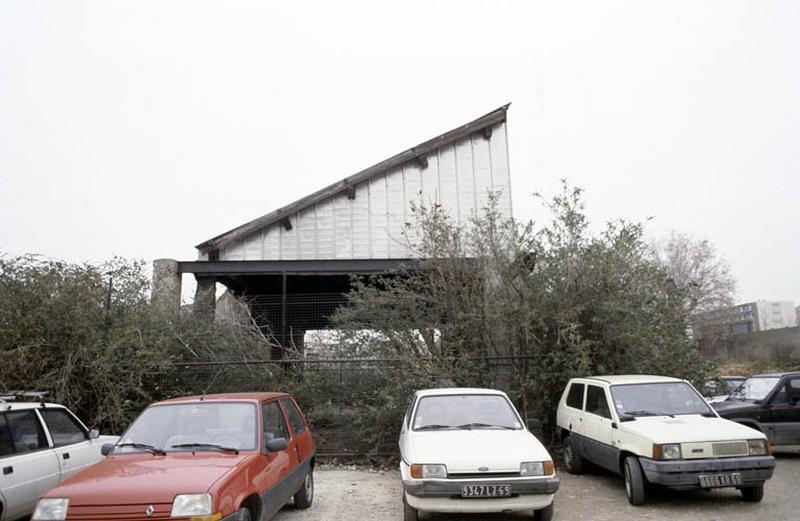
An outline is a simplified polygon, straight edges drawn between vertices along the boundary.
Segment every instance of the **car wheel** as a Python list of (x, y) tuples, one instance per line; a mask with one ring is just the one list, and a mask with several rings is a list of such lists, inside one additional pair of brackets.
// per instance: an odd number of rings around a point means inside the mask
[(644, 476), (638, 458), (632, 456), (628, 456), (625, 461), (624, 470), (626, 493), (630, 504), (639, 506), (645, 502), (645, 483)]
[(419, 521), (419, 514), (417, 510), (408, 504), (405, 493), (403, 495), (404, 519), (404, 521)]
[(241, 507), (237, 513), (236, 521), (251, 521), (251, 513), (249, 509), (244, 507)]
[(583, 470), (583, 459), (577, 452), (569, 435), (563, 442), (563, 456), (565, 467), (568, 473), (573, 474), (581, 474)]
[(312, 503), (314, 494), (313, 468), (309, 468), (309, 470), (305, 477), (303, 485), (299, 491), (294, 496), (294, 504), (297, 509), (306, 509), (310, 507)]
[(748, 502), (759, 502), (763, 499), (764, 491), (764, 484), (762, 483), (755, 486), (742, 487), (740, 490), (744, 500)]
[(554, 503), (552, 503), (543, 509), (538, 510), (534, 511), (533, 519), (536, 521), (551, 521), (553, 517), (554, 513)]

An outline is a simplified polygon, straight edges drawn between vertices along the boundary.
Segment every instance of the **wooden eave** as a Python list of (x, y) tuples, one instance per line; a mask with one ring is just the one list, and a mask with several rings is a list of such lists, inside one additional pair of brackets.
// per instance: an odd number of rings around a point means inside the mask
[(509, 103), (477, 119), (422, 143), (311, 194), (206, 241), (195, 247), (202, 253), (207, 253), (218, 249), (227, 243), (249, 235), (256, 231), (294, 215), (295, 213), (323, 200), (341, 193), (351, 193), (354, 186), (391, 169), (410, 161), (416, 161), (421, 165), (427, 165), (426, 154), (474, 133), (491, 127), (496, 124), (505, 121)]

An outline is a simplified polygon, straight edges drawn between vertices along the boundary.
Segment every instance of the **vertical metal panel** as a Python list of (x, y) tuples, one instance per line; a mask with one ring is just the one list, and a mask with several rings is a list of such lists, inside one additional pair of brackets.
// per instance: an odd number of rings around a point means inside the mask
[(459, 219), (459, 187), (458, 178), (456, 172), (456, 157), (454, 145), (449, 145), (439, 149), (439, 203), (452, 219), (455, 221)]
[(334, 226), (333, 203), (333, 197), (322, 201), (317, 204), (316, 209), (317, 228), (316, 230), (317, 238), (316, 259), (329, 259), (334, 258)]
[(241, 240), (234, 240), (225, 246), (220, 252), (220, 259), (225, 260), (244, 260), (244, 250), (243, 245)]
[(253, 234), (252, 234), (244, 239), (244, 249), (243, 247), (244, 260), (260, 260), (262, 257), (262, 235), (261, 230)]
[(397, 167), (386, 174), (387, 204), (387, 229), (388, 251), (387, 256), (390, 258), (403, 258), (406, 254), (406, 247), (404, 235), (404, 209), (407, 204), (404, 189), (403, 171), (401, 167)]
[(501, 193), (498, 202), (498, 209), (501, 213), (501, 215), (512, 216), (512, 206), (510, 180), (506, 130), (505, 122), (494, 126), (490, 142), (493, 191)]
[(300, 211), (298, 221), (299, 259), (312, 259), (316, 258), (316, 240), (317, 236), (316, 229), (316, 210), (313, 205)]
[(366, 258), (370, 257), (370, 226), (369, 203), (369, 187), (368, 183), (362, 183), (356, 186), (356, 196), (352, 203), (352, 223), (353, 245), (353, 258)]
[(285, 260), (299, 259), (298, 252), (298, 214), (286, 215), (290, 219), (292, 226), (291, 230), (286, 230), (284, 226), (279, 223), (280, 235), (280, 259)]
[(440, 186), (439, 185), (439, 155), (438, 151), (427, 156), (428, 163), (428, 167), (420, 171), (420, 198), (421, 204), (429, 208), (439, 203)]
[[(403, 166), (403, 170), (404, 190), (406, 201), (404, 206), (404, 235), (406, 246), (406, 255), (411, 254), (410, 246), (418, 241), (418, 232), (415, 215), (412, 211), (412, 204), (418, 208), (423, 204), (422, 185), (422, 179), (425, 174), (431, 175), (431, 166), (434, 168), (432, 176), (433, 180), (436, 181), (435, 166), (429, 160), (427, 169), (423, 170), (415, 163), (409, 163)], [(410, 226), (405, 226), (406, 222)]]
[(458, 186), (459, 223), (463, 225), (468, 223), (469, 219), (474, 215), (475, 205), (475, 185), (472, 156), (472, 147), (470, 137), (456, 142), (456, 159)]
[(267, 227), (265, 231), (264, 242), (264, 260), (276, 260), (280, 259), (280, 229), (281, 225), (279, 224), (273, 224)]
[(352, 201), (347, 197), (346, 193), (342, 193), (335, 196), (333, 202), (333, 219), (335, 231), (335, 247), (334, 258), (343, 259), (348, 259), (353, 257), (353, 233), (352, 210)]
[(487, 206), (489, 199), (489, 195), (492, 191), (492, 179), (490, 149), (490, 142), (479, 133), (472, 135), (472, 146), (473, 166), (475, 183), (477, 211), (479, 215), (483, 214), (483, 209)]
[(389, 243), (387, 231), (388, 217), (386, 179), (386, 174), (381, 175), (377, 175), (369, 181), (370, 229), (370, 258), (387, 258), (388, 254), (388, 243)]

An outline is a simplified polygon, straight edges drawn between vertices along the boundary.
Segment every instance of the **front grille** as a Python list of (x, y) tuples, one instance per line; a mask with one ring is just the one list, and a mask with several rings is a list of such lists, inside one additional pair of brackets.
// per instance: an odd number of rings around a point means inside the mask
[(713, 456), (718, 457), (741, 456), (748, 456), (748, 445), (746, 441), (734, 441), (732, 442), (720, 442), (712, 443), (712, 450)]
[[(70, 505), (68, 510), (67, 521), (150, 521), (170, 519), (172, 503), (144, 503), (142, 504), (104, 505)], [(145, 513), (149, 505), (153, 505), (153, 515), (149, 517)]]
[(448, 473), (448, 478), (453, 479), (474, 479), (503, 478), (520, 477), (520, 472), (480, 472), (478, 473)]

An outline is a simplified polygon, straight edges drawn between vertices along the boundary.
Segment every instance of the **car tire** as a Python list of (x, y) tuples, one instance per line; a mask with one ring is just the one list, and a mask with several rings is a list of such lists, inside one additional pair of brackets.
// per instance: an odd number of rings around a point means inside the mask
[(751, 502), (759, 502), (763, 499), (764, 493), (764, 484), (762, 483), (755, 486), (742, 487), (740, 491), (743, 497), (744, 501)]
[(418, 510), (409, 505), (406, 499), (406, 496), (404, 492), (403, 497), (404, 517), (404, 521), (419, 521), (420, 518)]
[(565, 467), (568, 473), (577, 475), (582, 473), (584, 464), (583, 458), (578, 454), (572, 442), (571, 436), (567, 436), (562, 443), (563, 447), (563, 456)]
[(294, 504), (296, 509), (306, 509), (310, 507), (313, 501), (314, 491), (313, 468), (309, 468), (309, 470), (305, 477), (303, 484), (299, 491), (294, 496)]
[(554, 514), (554, 502), (549, 505), (543, 509), (537, 510), (534, 511), (533, 519), (536, 521), (552, 521)]
[(245, 507), (241, 507), (237, 513), (236, 521), (251, 521), (252, 519), (251, 513), (249, 509)]
[(642, 505), (645, 500), (645, 480), (641, 466), (638, 460), (635, 456), (629, 456), (625, 459), (624, 468), (624, 473), (626, 493), (630, 504), (635, 506)]

